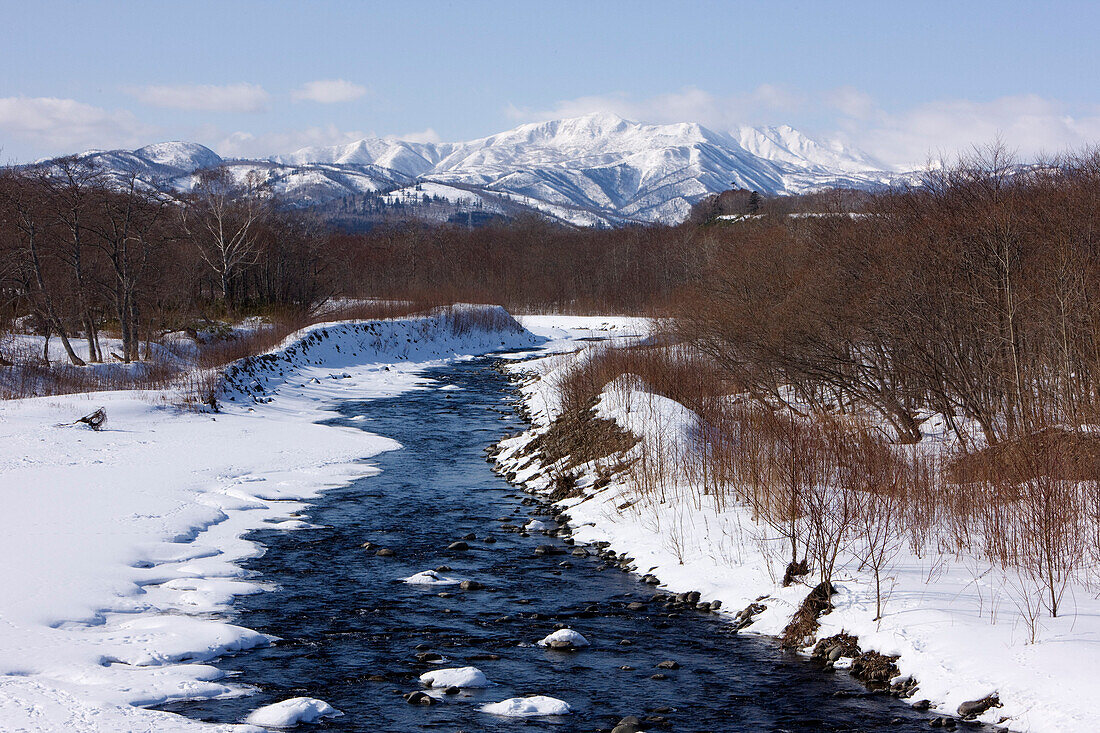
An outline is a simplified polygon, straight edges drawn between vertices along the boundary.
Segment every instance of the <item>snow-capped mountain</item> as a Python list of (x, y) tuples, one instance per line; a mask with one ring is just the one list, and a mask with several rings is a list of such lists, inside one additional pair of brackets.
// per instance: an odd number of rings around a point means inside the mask
[(507, 214), (533, 209), (549, 217), (581, 225), (682, 221), (696, 201), (709, 194), (740, 186), (767, 194), (801, 193), (831, 186), (876, 187), (896, 181), (900, 174), (866, 155), (834, 143), (816, 141), (787, 126), (739, 129), (728, 133), (713, 131), (694, 123), (656, 125), (633, 122), (608, 113), (529, 124), (470, 142), (436, 144), (374, 138), (337, 146), (308, 148), (262, 160), (224, 160), (208, 148), (192, 143), (162, 143), (131, 151), (93, 151), (85, 154), (107, 170), (121, 173), (135, 169), (143, 179), (186, 191), (194, 184), (196, 170), (226, 164), (236, 177), (254, 173), (291, 204), (306, 206), (362, 194), (380, 194), (387, 203), (432, 199), (449, 201), (457, 208), (475, 206), (480, 210)]

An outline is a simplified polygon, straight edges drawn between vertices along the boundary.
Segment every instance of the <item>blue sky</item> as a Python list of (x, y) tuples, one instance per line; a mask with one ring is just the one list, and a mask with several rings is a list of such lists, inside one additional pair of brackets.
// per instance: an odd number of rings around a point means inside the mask
[(789, 124), (815, 136), (840, 139), (893, 164), (908, 163), (1000, 137), (1026, 155), (1100, 142), (1100, 45), (1095, 42), (1100, 3), (1072, 2), (737, 2), (476, 2), (71, 2), (5, 2), (0, 42), (0, 158), (18, 161), (94, 147), (130, 147), (165, 139), (194, 139), (226, 155), (266, 155), (376, 135), (452, 141), (484, 136), (530, 121), (603, 110), (646, 122), (695, 121), (722, 131), (740, 124)]

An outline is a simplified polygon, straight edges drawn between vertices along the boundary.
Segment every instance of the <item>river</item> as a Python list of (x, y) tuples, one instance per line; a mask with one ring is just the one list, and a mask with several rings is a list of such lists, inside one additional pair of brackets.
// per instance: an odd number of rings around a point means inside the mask
[[(259, 531), (250, 536), (268, 549), (246, 566), (276, 590), (237, 598), (235, 622), (281, 638), (281, 642), (221, 659), (219, 665), (241, 683), (256, 687), (257, 694), (227, 699), (177, 702), (161, 707), (199, 720), (240, 723), (254, 708), (294, 696), (320, 697), (345, 714), (301, 730), (378, 731), (609, 731), (623, 716), (654, 717), (645, 727), (651, 731), (809, 731), (928, 730), (929, 717), (888, 696), (871, 695), (844, 673), (829, 674), (764, 638), (736, 634), (717, 615), (690, 612), (672, 618), (660, 603), (647, 603), (642, 610), (628, 610), (630, 601), (648, 602), (654, 592), (636, 577), (568, 554), (536, 556), (536, 546), (562, 540), (502, 531), (501, 524), (524, 525), (534, 508), (522, 502), (525, 495), (492, 472), (482, 449), (523, 425), (511, 410), (508, 378), (492, 368), (492, 357), (427, 370), (432, 386), (387, 399), (343, 402), (329, 423), (356, 427), (399, 440), (404, 447), (371, 460), (383, 471), (327, 493), (310, 508), (307, 519), (323, 528), (297, 531)], [(439, 665), (417, 660), (424, 651), (444, 656), (448, 667), (477, 665), (495, 685), (450, 696), (437, 706), (409, 705), (401, 694), (421, 688), (417, 676)], [(482, 704), (534, 693), (568, 701), (574, 712), (564, 716), (519, 720), (481, 713)], [(477, 580), (487, 588), (467, 591), (405, 584), (400, 579), (446, 564), (445, 576)], [(549, 651), (533, 644), (563, 624), (582, 633), (592, 645), (578, 652)], [(380, 557), (359, 547), (366, 541), (394, 550), (393, 557)], [(468, 551), (448, 550), (448, 545), (469, 535)], [(658, 670), (657, 663), (673, 659), (680, 669)]]

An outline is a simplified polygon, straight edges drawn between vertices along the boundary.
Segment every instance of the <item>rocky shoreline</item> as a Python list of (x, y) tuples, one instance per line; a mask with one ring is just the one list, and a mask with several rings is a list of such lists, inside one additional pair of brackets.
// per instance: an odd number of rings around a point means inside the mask
[[(600, 563), (596, 569), (640, 574), (642, 582), (656, 589), (649, 603), (661, 604), (671, 619), (685, 612), (718, 613), (739, 632), (752, 625), (756, 616), (766, 610), (770, 596), (766, 593), (736, 613), (722, 609), (722, 600), (703, 600), (701, 592), (692, 590), (675, 592), (656, 590), (663, 582), (652, 572), (641, 571), (627, 552), (617, 552), (608, 541), (595, 541), (585, 546), (575, 543), (569, 512), (557, 505), (565, 498), (586, 496), (579, 487), (586, 479), (590, 492), (595, 493), (606, 487), (615, 476), (606, 474), (585, 477), (577, 470), (557, 475), (541, 490), (532, 485), (533, 481), (547, 477), (551, 470), (541, 438), (549, 429), (539, 429), (531, 413), (515, 371), (502, 368), (516, 382), (514, 409), (529, 426), (525, 432), (510, 436), (485, 449), (486, 459), (497, 473), (529, 494), (522, 502), (532, 508), (532, 522), (543, 525), (531, 529), (559, 539), (572, 548), (570, 555), (582, 559), (590, 558)], [(806, 598), (778, 638), (783, 647), (808, 656), (826, 673), (845, 670), (865, 687), (870, 695), (887, 695), (910, 702), (915, 711), (929, 711), (932, 702), (922, 698), (914, 699), (919, 691), (919, 681), (911, 676), (902, 677), (896, 663), (900, 657), (860, 648), (858, 638), (844, 632), (818, 640), (811, 633), (817, 629), (817, 618), (833, 609), (829, 599), (835, 591), (818, 586), (810, 589)], [(977, 717), (992, 708), (1002, 707), (996, 692), (982, 698), (962, 703), (954, 715), (939, 715), (929, 719), (929, 727), (953, 730), (960, 726), (1007, 733), (1010, 729), (976, 721)], [(551, 544), (536, 548), (536, 553), (555, 554), (565, 552)], [(575, 423), (582, 432), (595, 421), (583, 420)], [(587, 436), (582, 433), (572, 437), (576, 444), (585, 444)], [(549, 463), (568, 461), (569, 456), (555, 455)], [(530, 531), (517, 526), (504, 531)]]

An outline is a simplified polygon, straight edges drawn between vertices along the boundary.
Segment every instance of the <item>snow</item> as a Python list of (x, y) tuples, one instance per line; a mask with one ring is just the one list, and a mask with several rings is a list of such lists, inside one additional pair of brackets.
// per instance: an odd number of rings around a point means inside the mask
[(537, 644), (545, 647), (554, 642), (565, 642), (577, 648), (586, 647), (590, 645), (588, 641), (583, 635), (576, 631), (569, 629), (559, 629), (540, 640)]
[[(232, 730), (140, 708), (178, 699), (248, 694), (249, 690), (209, 663), (221, 655), (271, 642), (271, 638), (227, 621), (234, 596), (265, 591), (265, 583), (244, 573), (239, 562), (262, 553), (264, 548), (242, 537), (259, 527), (311, 531), (300, 515), (311, 499), (378, 470), (363, 460), (399, 446), (395, 441), (357, 429), (317, 424), (333, 416), (328, 407), (336, 400), (390, 397), (428, 384), (418, 372), (446, 361), (505, 348), (534, 348), (546, 339), (524, 330), (495, 308), (498, 327), (487, 331), (464, 321), (464, 307), (430, 316), (362, 324), (318, 324), (292, 337), (264, 358), (241, 368), (223, 395), (223, 411), (215, 415), (178, 408), (178, 395), (169, 391), (104, 392), (0, 401), (0, 497), (7, 519), (0, 546), (0, 616), (0, 728), (52, 731), (161, 731)], [(107, 410), (108, 424), (98, 433), (70, 423), (100, 406)]]
[(420, 682), (428, 687), (441, 688), (455, 687), (464, 688), (485, 688), (490, 684), (484, 673), (476, 667), (468, 666), (469, 667), (440, 669), (425, 673), (420, 676)]
[(154, 164), (165, 166), (189, 173), (199, 169), (216, 167), (224, 161), (213, 151), (206, 147), (196, 143), (174, 141), (152, 144), (134, 151), (135, 155)]
[(563, 715), (571, 712), (571, 708), (566, 702), (552, 697), (536, 695), (524, 698), (512, 698), (503, 701), (482, 706), (481, 710), (484, 712), (507, 717), (525, 717)]
[(414, 585), (437, 586), (449, 586), (459, 584), (461, 581), (443, 576), (433, 570), (426, 570), (403, 579), (403, 582)]
[(312, 723), (324, 718), (339, 716), (343, 714), (324, 701), (307, 697), (297, 697), (259, 708), (251, 713), (247, 719), (248, 723), (264, 727), (283, 728), (293, 727), (300, 723)]
[[(573, 224), (587, 226), (640, 222), (677, 223), (685, 218), (692, 204), (704, 196), (737, 186), (766, 193), (801, 193), (831, 186), (877, 187), (907, 176), (835, 141), (817, 141), (789, 127), (741, 128), (731, 133), (713, 131), (695, 123), (643, 124), (605, 112), (533, 123), (483, 138), (458, 143), (431, 143), (369, 138), (338, 146), (305, 148), (266, 160), (231, 162), (235, 178), (254, 171), (270, 182), (275, 191), (297, 203), (326, 201), (366, 191), (405, 191), (387, 194), (393, 199), (417, 187), (452, 200), (482, 200), (495, 212), (505, 202)], [(220, 161), (212, 151), (190, 143), (163, 143), (132, 151), (97, 152), (91, 157), (120, 177), (136, 165), (152, 182), (163, 177), (164, 165), (179, 173), (170, 182), (186, 191), (194, 183), (189, 171)]]
[[(260, 526), (311, 531), (301, 517), (311, 499), (377, 469), (362, 460), (398, 446), (394, 441), (356, 429), (319, 425), (334, 400), (387, 397), (429, 385), (419, 371), (445, 361), (502, 348), (538, 349), (550, 355), (512, 368), (541, 375), (522, 389), (538, 430), (545, 428), (560, 406), (554, 380), (594, 338), (617, 344), (645, 341), (650, 328), (646, 319), (536, 315), (518, 317), (523, 329), (459, 332), (454, 314), (383, 322), (372, 327), (342, 322), (311, 327), (236, 373), (218, 415), (181, 411), (167, 392), (112, 392), (0, 402), (0, 497), (8, 517), (0, 542), (0, 589), (0, 729), (54, 731), (244, 731), (248, 727), (209, 725), (141, 707), (178, 699), (248, 694), (250, 690), (210, 663), (222, 655), (270, 642), (267, 636), (231, 623), (230, 604), (237, 594), (265, 592), (264, 580), (243, 574), (239, 562), (264, 550), (242, 536)], [(973, 556), (902, 551), (889, 571), (885, 618), (875, 622), (873, 585), (851, 557), (842, 557), (834, 612), (822, 617), (818, 638), (844, 631), (858, 635), (862, 648), (900, 654), (899, 669), (920, 682), (914, 700), (926, 698), (943, 714), (996, 689), (1004, 705), (981, 719), (1036, 733), (1100, 729), (1099, 694), (1100, 603), (1091, 589), (1073, 586), (1062, 618), (1040, 618), (1034, 644), (1011, 579)], [(670, 469), (663, 502), (641, 498), (626, 479), (564, 503), (577, 545), (604, 540), (661, 579), (663, 591), (700, 591), (704, 600), (723, 600), (723, 612), (735, 613), (763, 595), (766, 608), (743, 633), (777, 634), (809, 589), (779, 586), (785, 559), (745, 507), (688, 501), (686, 479)], [(680, 451), (694, 416), (681, 405), (644, 391), (636, 380), (621, 378), (604, 390), (597, 411), (640, 435), (645, 445)], [(569, 711), (560, 699), (535, 697), (510, 699), (482, 709), (499, 715), (551, 715)], [(103, 405), (110, 419), (101, 433), (67, 423)], [(504, 440), (500, 460), (507, 465), (533, 435)], [(531, 465), (518, 477), (536, 491), (546, 487)]]
[[(1041, 616), (1034, 644), (1019, 593), (1019, 581), (975, 557), (927, 548), (919, 555), (904, 547), (883, 579), (887, 590), (883, 619), (876, 622), (873, 580), (850, 552), (838, 560), (836, 609), (822, 617), (817, 639), (844, 631), (858, 636), (862, 649), (901, 655), (897, 663), (902, 676), (912, 676), (920, 685), (910, 702), (926, 698), (940, 714), (954, 714), (959, 704), (998, 691), (1003, 706), (981, 716), (981, 721), (1039, 733), (1100, 729), (1100, 712), (1094, 704), (1100, 694), (1100, 668), (1094, 661), (1100, 644), (1100, 603), (1093, 588), (1070, 587), (1071, 608), (1057, 619)], [(579, 480), (587, 495), (561, 502), (578, 546), (606, 540), (613, 550), (630, 555), (638, 567), (657, 576), (668, 592), (700, 591), (703, 601), (721, 600), (723, 613), (734, 614), (763, 596), (766, 608), (743, 633), (778, 635), (810, 589), (807, 585), (780, 586), (787, 558), (775, 533), (752, 519), (751, 510), (739, 505), (716, 505), (713, 497), (691, 489), (688, 478), (678, 472), (677, 452), (685, 449), (695, 416), (677, 402), (646, 392), (636, 378), (624, 377), (606, 387), (596, 411), (638, 435), (643, 442), (634, 451), (659, 449), (669, 458), (661, 468), (660, 499), (643, 496), (625, 475), (598, 491), (591, 488), (595, 475), (591, 471)], [(513, 368), (539, 376), (521, 389), (535, 423), (533, 431), (501, 442), (500, 461), (503, 468), (517, 470), (522, 447), (558, 413), (555, 377), (586, 353), (561, 353)], [(533, 491), (546, 491), (548, 479), (536, 476), (541, 467), (531, 464), (517, 476)], [(531, 328), (553, 331), (554, 318), (527, 322)], [(624, 339), (631, 328), (619, 327)]]

